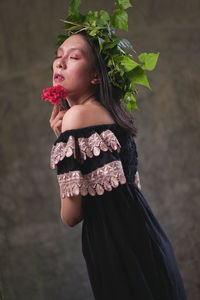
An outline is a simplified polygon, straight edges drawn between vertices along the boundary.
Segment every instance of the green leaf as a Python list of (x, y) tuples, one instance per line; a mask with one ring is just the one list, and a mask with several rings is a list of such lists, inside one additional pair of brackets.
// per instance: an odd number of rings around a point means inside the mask
[(92, 26), (94, 27), (96, 26), (96, 22), (98, 18), (98, 12), (94, 12), (94, 14), (91, 10), (87, 13), (86, 18), (86, 23), (87, 23)]
[(138, 109), (138, 105), (137, 107), (136, 103), (131, 103), (131, 109), (133, 110), (134, 109)]
[(91, 36), (95, 36), (98, 31), (98, 30), (99, 29), (95, 28), (89, 32), (90, 37)]
[(126, 92), (124, 96), (125, 101), (126, 99), (129, 100), (130, 100), (131, 92)]
[(139, 61), (142, 63), (143, 63), (142, 69), (145, 70), (147, 70), (152, 71), (155, 67), (157, 63), (157, 62), (160, 52), (156, 53), (148, 53), (150, 54), (145, 53), (141, 53), (138, 57)]
[(136, 100), (134, 96), (132, 94), (131, 97), (131, 101), (132, 103), (136, 103)]
[(105, 40), (99, 37), (98, 38), (99, 46), (100, 50), (100, 54), (103, 48), (103, 44), (105, 43)]
[(148, 81), (147, 77), (143, 69), (139, 66), (127, 74), (127, 76), (134, 86), (135, 82), (137, 84), (143, 85), (151, 90), (151, 88)]
[(129, 111), (130, 113), (131, 111), (131, 104), (132, 103), (128, 102), (127, 101), (126, 106)]
[(94, 11), (94, 16), (96, 20), (98, 17), (98, 11)]
[(104, 10), (101, 10), (100, 13), (100, 17), (98, 19), (98, 24), (101, 25), (105, 25), (109, 22), (110, 18), (109, 14)]
[(109, 67), (110, 67), (114, 66), (114, 62), (112, 58), (108, 60), (107, 65)]
[(124, 98), (126, 101), (130, 101), (134, 103), (136, 103), (136, 100), (132, 92), (126, 92), (124, 96)]
[(132, 6), (129, 0), (117, 0), (119, 1), (115, 3), (115, 6), (120, 9), (126, 9), (130, 7), (132, 7)]
[(120, 56), (113, 57), (113, 58), (116, 63), (120, 63), (123, 67), (126, 72), (128, 72), (132, 70), (138, 66), (139, 66), (139, 64), (131, 59), (130, 57), (122, 55), (118, 55)]
[(92, 20), (94, 16), (92, 11), (90, 9), (86, 15), (86, 20), (89, 21), (90, 21), (91, 18)]
[(112, 17), (111, 18), (111, 22), (113, 26), (114, 27), (120, 29), (122, 29), (128, 31), (128, 15), (124, 10), (118, 9), (113, 11), (115, 12), (114, 13)]
[(138, 109), (138, 106), (136, 104), (136, 100), (133, 95), (132, 97), (131, 95), (131, 99), (128, 101), (126, 101), (126, 106), (130, 113), (133, 109)]
[(76, 15), (76, 16), (80, 14), (79, 10), (78, 10), (81, 3), (81, 0), (72, 0), (69, 5), (68, 12), (68, 16)]
[(104, 46), (104, 50), (110, 49), (115, 47), (118, 43), (118, 39), (112, 42), (107, 42)]

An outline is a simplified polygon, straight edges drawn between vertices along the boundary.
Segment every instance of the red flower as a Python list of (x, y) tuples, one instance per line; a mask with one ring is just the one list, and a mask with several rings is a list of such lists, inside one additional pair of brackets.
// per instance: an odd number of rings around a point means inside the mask
[(66, 90), (61, 85), (58, 85), (47, 88), (43, 90), (43, 94), (41, 95), (42, 99), (46, 101), (50, 101), (52, 104), (56, 104), (58, 105), (60, 103), (61, 99), (66, 99), (66, 98), (68, 94)]

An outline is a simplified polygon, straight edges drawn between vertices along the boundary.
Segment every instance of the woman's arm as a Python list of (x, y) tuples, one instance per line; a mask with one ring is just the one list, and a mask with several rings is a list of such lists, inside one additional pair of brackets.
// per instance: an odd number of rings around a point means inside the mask
[[(83, 220), (82, 201), (82, 197), (83, 196), (79, 195), (78, 196), (68, 197), (61, 199), (61, 206), (60, 215), (63, 222), (71, 227), (75, 226), (76, 225)], [(63, 110), (59, 111), (59, 109), (58, 105), (54, 105), (51, 116), (49, 121), (52, 129), (56, 135), (58, 137), (60, 133), (66, 129), (67, 129), (69, 120), (68, 121), (67, 114), (66, 115), (67, 110)], [(64, 117), (65, 114), (65, 119)], [(70, 124), (72, 123), (71, 121)]]
[(63, 222), (71, 227), (75, 226), (76, 225), (83, 220), (82, 201), (82, 197), (81, 195), (77, 195), (79, 196), (67, 197), (61, 199), (61, 210), (60, 212), (61, 218)]

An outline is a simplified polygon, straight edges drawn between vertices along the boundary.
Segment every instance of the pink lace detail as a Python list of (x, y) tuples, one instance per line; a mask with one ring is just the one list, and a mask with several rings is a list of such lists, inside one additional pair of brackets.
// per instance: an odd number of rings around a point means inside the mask
[(65, 142), (60, 142), (55, 145), (53, 145), (51, 152), (50, 165), (51, 169), (55, 169), (56, 168), (56, 164), (60, 161), (64, 159), (64, 157), (69, 157), (72, 155), (74, 155), (74, 158), (76, 158), (75, 145), (75, 140), (73, 136), (69, 136), (68, 140), (65, 144)]
[(119, 183), (124, 185), (126, 182), (126, 177), (125, 177), (121, 161), (113, 161), (85, 175), (82, 174), (81, 171), (71, 171), (67, 173), (63, 174), (57, 175), (58, 182), (60, 187), (60, 197), (62, 198), (75, 196), (79, 195), (85, 196), (89, 193), (90, 195), (95, 196), (96, 194), (101, 195), (106, 191), (110, 191), (114, 188), (118, 187)]
[(109, 130), (103, 131), (100, 135), (97, 133), (92, 134), (89, 138), (78, 138), (78, 142), (80, 150), (81, 155), (84, 160), (86, 160), (87, 156), (91, 158), (91, 157), (95, 156), (99, 156), (101, 151), (108, 151), (108, 149), (111, 153), (113, 150), (117, 150), (119, 153), (121, 147), (119, 142), (118, 140), (112, 131)]
[[(99, 134), (97, 132), (93, 133), (90, 137), (86, 138), (82, 137), (78, 138), (78, 145), (77, 147), (75, 139), (73, 136), (69, 136), (67, 143), (60, 142), (53, 146), (51, 152), (50, 165), (52, 169), (55, 169), (58, 162), (64, 159), (64, 157), (69, 157), (74, 155), (74, 158), (80, 159), (81, 164), (87, 157), (99, 156), (101, 151), (108, 151), (112, 152), (114, 150), (120, 152), (121, 146), (117, 138), (112, 131), (108, 129)], [(79, 158), (76, 152), (78, 147), (80, 151), (80, 156)]]

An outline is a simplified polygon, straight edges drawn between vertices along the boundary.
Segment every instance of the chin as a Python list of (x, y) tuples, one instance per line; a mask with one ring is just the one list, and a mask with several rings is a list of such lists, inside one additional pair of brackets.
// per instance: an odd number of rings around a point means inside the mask
[(53, 81), (53, 86), (60, 85), (63, 87), (64, 86), (60, 83)]

